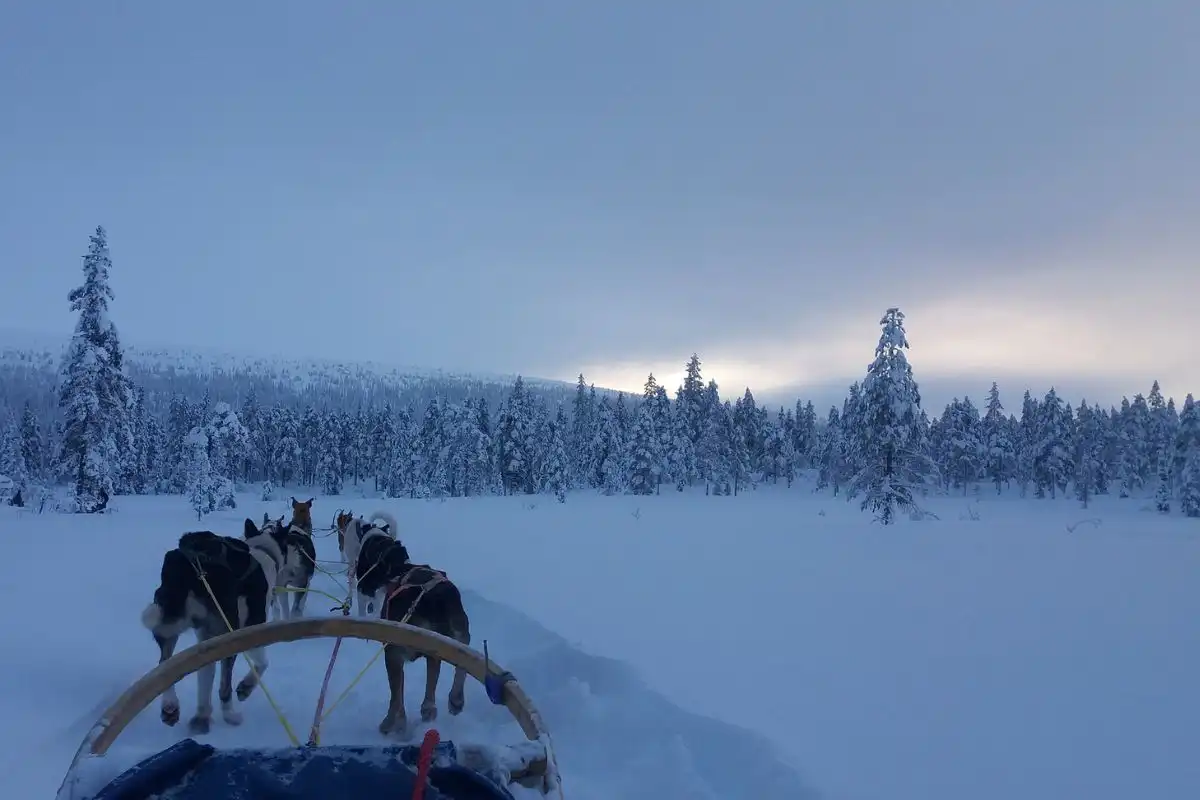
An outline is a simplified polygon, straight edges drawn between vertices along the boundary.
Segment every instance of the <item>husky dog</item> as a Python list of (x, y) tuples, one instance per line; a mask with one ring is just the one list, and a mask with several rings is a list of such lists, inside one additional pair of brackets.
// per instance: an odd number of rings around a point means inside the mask
[[(287, 619), (303, 616), (308, 594), (307, 590), (315, 572), (316, 554), (315, 545), (311, 537), (295, 526), (285, 528), (282, 516), (272, 521), (265, 512), (262, 527), (257, 529), (248, 519), (244, 536), (248, 541), (255, 536), (268, 536), (275, 542), (283, 556), (277, 575), (271, 605), (276, 619)], [(296, 599), (289, 603), (288, 594), (294, 594)], [(289, 592), (294, 587), (300, 591)]]
[[(245, 541), (207, 531), (183, 533), (176, 547), (164, 554), (159, 585), (140, 619), (152, 634), (160, 649), (160, 663), (173, 655), (181, 634), (190, 628), (200, 641), (267, 620), (267, 609), (283, 556), (274, 538), (251, 532), (254, 523), (247, 519)], [(215, 665), (210, 664), (197, 671), (198, 693), (196, 713), (189, 722), (189, 730), (196, 735), (210, 731)], [(242, 723), (242, 714), (233, 704), (232, 674), (236, 656), (222, 660), (219, 697), (223, 719), (232, 726)], [(268, 665), (265, 648), (252, 649), (246, 655), (253, 669), (236, 685), (237, 698), (243, 702), (250, 696)], [(174, 685), (163, 694), (160, 719), (170, 727), (180, 720), (180, 704)]]
[[(291, 586), (299, 589), (292, 604), (290, 614), (285, 614), (285, 618), (298, 617), (303, 616), (308, 596), (308, 590), (316, 569), (316, 552), (311, 514), (313, 499), (300, 503), (292, 498), (293, 517), (284, 531), (282, 544), (286, 558), (285, 568), (281, 571), (280, 586)], [(288, 607), (285, 597), (281, 604), (281, 610), (286, 611)]]
[(372, 513), (369, 522), (361, 518), (354, 518), (350, 512), (339, 513), (334, 521), (339, 535), (339, 545), (343, 559), (348, 564), (347, 573), (351, 593), (357, 595), (357, 609), (360, 616), (374, 612), (383, 598), (377, 597), (384, 584), (372, 582), (373, 590), (367, 591), (360, 582), (372, 573), (385, 544), (395, 542), (398, 524), (393, 516), (385, 512)]
[[(378, 582), (386, 593), (381, 612), (382, 618), (423, 628), (455, 640), (466, 646), (470, 645), (470, 625), (459, 590), (444, 573), (427, 565), (412, 564), (404, 544), (382, 537), (373, 537), (364, 545), (361, 559), (370, 550), (379, 550), (376, 572), (363, 578), (359, 588), (373, 589)], [(426, 680), (424, 696), (420, 707), (421, 719), (427, 722), (435, 719), (438, 712), (435, 694), (441, 671), (441, 659), (389, 644), (385, 649), (385, 662), (390, 694), (388, 710), (378, 729), (385, 735), (394, 731), (407, 736), (407, 719), (404, 700), (404, 665), (423, 657), (426, 661)], [(452, 716), (461, 713), (465, 706), (465, 670), (456, 667), (448, 700), (448, 709)]]

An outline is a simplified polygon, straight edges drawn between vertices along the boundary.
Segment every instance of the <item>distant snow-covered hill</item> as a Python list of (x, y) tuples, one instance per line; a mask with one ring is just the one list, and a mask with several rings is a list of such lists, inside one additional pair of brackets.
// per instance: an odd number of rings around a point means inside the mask
[[(436, 394), (451, 400), (477, 395), (498, 403), (516, 379), (515, 375), (458, 373), (434, 368), (403, 366), (367, 361), (285, 358), (233, 353), (202, 347), (150, 347), (128, 344), (124, 346), (128, 374), (145, 391), (152, 406), (166, 402), (173, 393), (197, 399), (207, 392), (213, 398), (238, 403), (252, 388), (261, 401), (351, 407), (363, 405), (422, 403)], [(0, 328), (0, 403), (14, 408), (30, 398), (40, 406), (47, 406), (68, 339), (59, 336)], [(524, 377), (526, 385), (553, 406), (566, 401), (575, 388), (570, 382)]]

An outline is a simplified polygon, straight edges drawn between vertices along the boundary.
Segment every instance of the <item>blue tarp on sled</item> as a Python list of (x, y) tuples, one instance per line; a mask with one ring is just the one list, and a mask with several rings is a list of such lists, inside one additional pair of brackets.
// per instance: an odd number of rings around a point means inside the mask
[[(366, 747), (334, 746), (265, 751), (241, 749), (221, 750), (187, 739), (137, 764), (104, 787), (92, 800), (332, 800), (336, 798), (410, 798), (415, 787), (419, 746)], [(437, 745), (424, 794), (425, 800), (514, 800), (512, 795), (498, 780), (457, 764), (454, 742), (442, 742)]]

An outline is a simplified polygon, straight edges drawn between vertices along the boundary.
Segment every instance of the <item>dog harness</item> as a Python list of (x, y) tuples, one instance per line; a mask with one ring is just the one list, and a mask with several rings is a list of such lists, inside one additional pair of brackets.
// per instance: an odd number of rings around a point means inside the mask
[(250, 563), (245, 572), (237, 578), (240, 583), (252, 576), (255, 570), (260, 568), (258, 562), (250, 555), (250, 545), (244, 541), (230, 537), (220, 536), (211, 542), (217, 547), (213, 548), (198, 549), (182, 546), (178, 548), (199, 572), (203, 572), (205, 568), (219, 568), (233, 574), (233, 567), (229, 559), (230, 551), (236, 551), (240, 554), (250, 557)]
[[(415, 611), (420, 601), (428, 591), (443, 582), (449, 582), (446, 573), (426, 565), (411, 565), (412, 569), (402, 578), (393, 580), (390, 585), (387, 596), (381, 609), (380, 615), (382, 619), (387, 619), (387, 611), (393, 598), (408, 589), (418, 588), (419, 591), (401, 622), (406, 624)], [(422, 569), (431, 573), (431, 577), (422, 583), (409, 583), (407, 577)]]

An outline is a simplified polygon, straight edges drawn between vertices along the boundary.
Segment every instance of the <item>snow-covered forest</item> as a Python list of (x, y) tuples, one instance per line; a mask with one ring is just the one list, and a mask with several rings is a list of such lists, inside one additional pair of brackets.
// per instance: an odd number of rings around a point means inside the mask
[(71, 343), (56, 370), (34, 356), (6, 357), (0, 365), (0, 470), (29, 504), (55, 486), (71, 490), (73, 511), (101, 510), (111, 494), (164, 493), (185, 495), (199, 514), (233, 503), (236, 487), (312, 487), (328, 495), (365, 492), (415, 498), (458, 497), (500, 493), (549, 494), (565, 501), (569, 491), (650, 494), (702, 486), (706, 495), (733, 495), (767, 483), (790, 486), (804, 470), (815, 476), (817, 489), (855, 501), (887, 523), (900, 511), (919, 515), (919, 497), (932, 492), (1002, 491), (1009, 487), (1036, 498), (1070, 497), (1085, 504), (1096, 494), (1153, 498), (1158, 511), (1200, 517), (1200, 412), (1190, 394), (1179, 408), (1156, 384), (1116, 408), (1067, 403), (1051, 389), (1038, 397), (1025, 390), (1017, 414), (1004, 407), (997, 385), (978, 403), (963, 397), (932, 417), (921, 407), (919, 389), (905, 354), (904, 314), (893, 308), (884, 314), (874, 360), (863, 380), (850, 386), (841, 406), (819, 411), (803, 399), (786, 408), (761, 408), (749, 388), (724, 397), (716, 383), (703, 377), (701, 359), (692, 355), (683, 384), (672, 391), (649, 376), (640, 396), (596, 389), (580, 374), (576, 387), (517, 379), (510, 382), (436, 374), (389, 380), (333, 370), (322, 376), (265, 373), (254, 366), (207, 372), (129, 365), (110, 317), (109, 258), (104, 229), (97, 229), (84, 262), (84, 281), (68, 298), (79, 319)]

